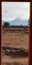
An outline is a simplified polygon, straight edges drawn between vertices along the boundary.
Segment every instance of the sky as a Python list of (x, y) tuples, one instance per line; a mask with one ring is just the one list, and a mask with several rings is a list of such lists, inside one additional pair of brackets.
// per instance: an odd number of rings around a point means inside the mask
[(28, 20), (30, 17), (30, 2), (2, 2), (2, 22), (3, 20), (6, 21), (11, 21), (17, 18), (20, 18), (22, 20)]

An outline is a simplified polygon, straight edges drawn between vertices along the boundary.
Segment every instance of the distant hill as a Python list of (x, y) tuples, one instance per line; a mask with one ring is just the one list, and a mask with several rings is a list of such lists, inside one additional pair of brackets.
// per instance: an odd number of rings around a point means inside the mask
[[(9, 22), (11, 26), (28, 26), (28, 21), (26, 20), (22, 20), (19, 18), (17, 18), (11, 21), (7, 21)], [(3, 20), (2, 22), (2, 26), (4, 22), (7, 22)]]

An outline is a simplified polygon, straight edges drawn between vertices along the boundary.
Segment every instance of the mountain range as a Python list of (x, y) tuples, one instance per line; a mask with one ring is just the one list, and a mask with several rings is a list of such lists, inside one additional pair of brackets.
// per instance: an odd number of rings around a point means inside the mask
[[(10, 23), (11, 27), (12, 25), (17, 26), (23, 25), (24, 26), (28, 26), (28, 20), (22, 20), (19, 18), (17, 18), (11, 21), (7, 21)], [(2, 22), (2, 26), (4, 22), (7, 22), (3, 20)]]

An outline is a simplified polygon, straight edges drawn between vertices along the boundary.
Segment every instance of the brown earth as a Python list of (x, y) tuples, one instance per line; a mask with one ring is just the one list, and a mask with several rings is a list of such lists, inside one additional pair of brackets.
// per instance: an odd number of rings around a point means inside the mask
[[(16, 49), (21, 49), (26, 51), (27, 50), (28, 53), (28, 48), (29, 48), (29, 28), (24, 29), (24, 28), (2, 28), (2, 36), (1, 36), (2, 38), (1, 38), (1, 48), (6, 47), (7, 48), (9, 47), (9, 48), (14, 48), (15, 49), (16, 48)], [(24, 57), (22, 58), (20, 57), (19, 59), (18, 57), (14, 58), (9, 56), (4, 56), (2, 55), (2, 65), (9, 65), (9, 63), (10, 63), (10, 65), (17, 65), (16, 63), (18, 62), (18, 65), (22, 65), (23, 64), (23, 65), (28, 65), (28, 57), (25, 57), (25, 58)], [(7, 64), (5, 64), (6, 62)], [(14, 64), (13, 63), (14, 62)], [(1, 50), (2, 51), (2, 50)], [(13, 51), (13, 50), (12, 50)], [(11, 62), (11, 63), (10, 62)], [(4, 63), (4, 64), (3, 63)], [(26, 63), (27, 63), (27, 64)]]

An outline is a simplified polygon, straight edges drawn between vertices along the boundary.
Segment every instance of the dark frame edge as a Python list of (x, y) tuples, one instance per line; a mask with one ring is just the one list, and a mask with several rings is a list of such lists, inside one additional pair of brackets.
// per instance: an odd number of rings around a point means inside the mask
[[(12, 0), (11, 2), (26, 2), (30, 2), (30, 27), (29, 32), (30, 30), (29, 37), (29, 53), (28, 51), (29, 58), (28, 63), (29, 61), (28, 65), (32, 65), (32, 2), (29, 1), (31, 0), (29, 0), (17, 1), (18, 0), (14, 1)], [(1, 29), (1, 3), (0, 4), (0, 31)], [(0, 55), (1, 53), (1, 30), (0, 32)], [(4, 1), (4, 0), (0, 2), (9, 2), (11, 1), (10, 0), (6, 0)], [(1, 54), (0, 56), (0, 65), (1, 63)]]

